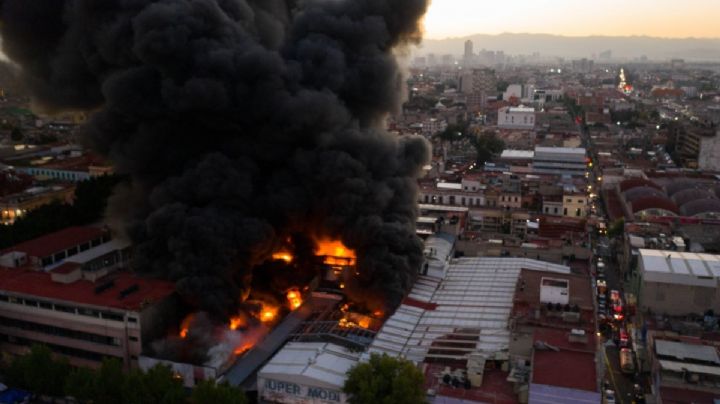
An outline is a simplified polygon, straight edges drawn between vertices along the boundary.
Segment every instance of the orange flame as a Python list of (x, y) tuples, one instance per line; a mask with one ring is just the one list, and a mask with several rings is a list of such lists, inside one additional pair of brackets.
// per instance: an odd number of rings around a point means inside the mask
[(189, 314), (181, 321), (179, 336), (184, 339), (188, 336), (190, 325), (194, 318), (194, 314)]
[(246, 343), (235, 348), (234, 353), (237, 356), (241, 355), (251, 349), (254, 345), (253, 343)]
[(272, 257), (275, 260), (280, 260), (284, 261), (288, 264), (292, 262), (294, 257), (293, 256), (290, 252), (285, 251), (281, 251), (273, 254)]
[(303, 302), (301, 293), (300, 292), (297, 288), (293, 288), (287, 291), (286, 297), (290, 306), (290, 310), (295, 310), (301, 306)]
[(229, 329), (232, 330), (237, 330), (240, 328), (246, 327), (247, 326), (247, 322), (245, 318), (240, 316), (230, 317)]
[(355, 265), (356, 259), (357, 258), (355, 252), (347, 247), (339, 240), (333, 240), (323, 239), (318, 241), (318, 245), (316, 255), (325, 257), (323, 262), (328, 265), (335, 265), (348, 266)]
[(265, 302), (261, 302), (261, 309), (258, 315), (258, 319), (263, 323), (269, 323), (274, 321), (278, 313), (279, 309), (278, 307), (272, 305)]

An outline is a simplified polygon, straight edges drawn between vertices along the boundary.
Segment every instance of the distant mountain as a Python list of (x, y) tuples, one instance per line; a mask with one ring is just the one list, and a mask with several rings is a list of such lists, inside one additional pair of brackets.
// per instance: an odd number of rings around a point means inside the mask
[(689, 61), (720, 61), (720, 38), (711, 39), (701, 38), (685, 38), (681, 39), (640, 36), (617, 37), (605, 36), (570, 37), (545, 34), (511, 34), (507, 33), (497, 35), (478, 34), (465, 37), (451, 38), (439, 40), (424, 40), (417, 51), (418, 55), (432, 53), (439, 55), (445, 54), (462, 55), (464, 47), (464, 42), (469, 39), (473, 41), (475, 53), (482, 49), (500, 51), (513, 55), (523, 54), (528, 55), (538, 51), (543, 56), (555, 56), (567, 58), (591, 57), (611, 49), (613, 59), (622, 58), (630, 59), (644, 55), (653, 60), (665, 60), (673, 58), (683, 58)]

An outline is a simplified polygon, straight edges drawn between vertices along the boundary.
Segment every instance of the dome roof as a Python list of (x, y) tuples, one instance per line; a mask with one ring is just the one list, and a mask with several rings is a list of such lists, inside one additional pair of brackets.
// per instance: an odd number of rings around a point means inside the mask
[(632, 202), (632, 212), (635, 213), (650, 209), (660, 209), (668, 211), (679, 215), (679, 210), (676, 204), (666, 197), (650, 196), (645, 197), (639, 198)]
[(712, 198), (708, 198), (704, 199), (700, 199), (689, 202), (683, 205), (680, 210), (684, 216), (693, 216), (706, 214), (711, 213), (720, 213), (720, 200)]
[(690, 189), (701, 188), (705, 187), (702, 181), (696, 181), (689, 179), (685, 178), (683, 179), (679, 179), (669, 183), (666, 187), (667, 194), (672, 197), (677, 193), (681, 191)]
[(697, 200), (713, 198), (715, 197), (713, 193), (705, 189), (691, 188), (692, 189), (687, 189), (676, 192), (672, 197), (672, 199), (677, 205), (681, 207), (686, 204), (693, 201)]
[(619, 186), (622, 193), (630, 189), (643, 186), (656, 188), (660, 191), (661, 187), (653, 182), (643, 178), (631, 178), (620, 182)]
[(626, 201), (631, 203), (639, 199), (652, 196), (662, 198), (666, 198), (666, 195), (659, 189), (647, 186), (641, 186), (628, 189), (623, 195)]

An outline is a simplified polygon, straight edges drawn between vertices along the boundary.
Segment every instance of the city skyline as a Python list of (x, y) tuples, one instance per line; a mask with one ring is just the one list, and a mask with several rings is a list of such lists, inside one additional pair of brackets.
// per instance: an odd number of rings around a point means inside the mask
[(425, 39), (439, 39), (468, 36), (476, 34), (525, 33), (571, 36), (647, 36), (667, 38), (720, 38), (720, 27), (712, 19), (720, 13), (720, 2), (709, 0), (693, 0), (686, 2), (677, 2), (670, 0), (641, 0), (630, 3), (613, 0), (604, 3), (588, 12), (591, 5), (584, 1), (558, 0), (516, 0), (512, 6), (498, 7), (488, 7), (486, 3), (468, 0), (445, 0), (432, 2), (425, 18)]

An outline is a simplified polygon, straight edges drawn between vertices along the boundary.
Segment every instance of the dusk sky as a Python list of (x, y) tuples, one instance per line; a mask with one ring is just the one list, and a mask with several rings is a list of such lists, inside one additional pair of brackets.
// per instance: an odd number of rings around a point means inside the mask
[(720, 12), (720, 0), (606, 0), (601, 2), (584, 0), (514, 0), (503, 2), (494, 2), (475, 0), (434, 0), (426, 17), (426, 38), (437, 39), (475, 34), (524, 33), (544, 33), (571, 36), (602, 35), (612, 36), (641, 35), (664, 37), (720, 37), (720, 24), (716, 23)]

